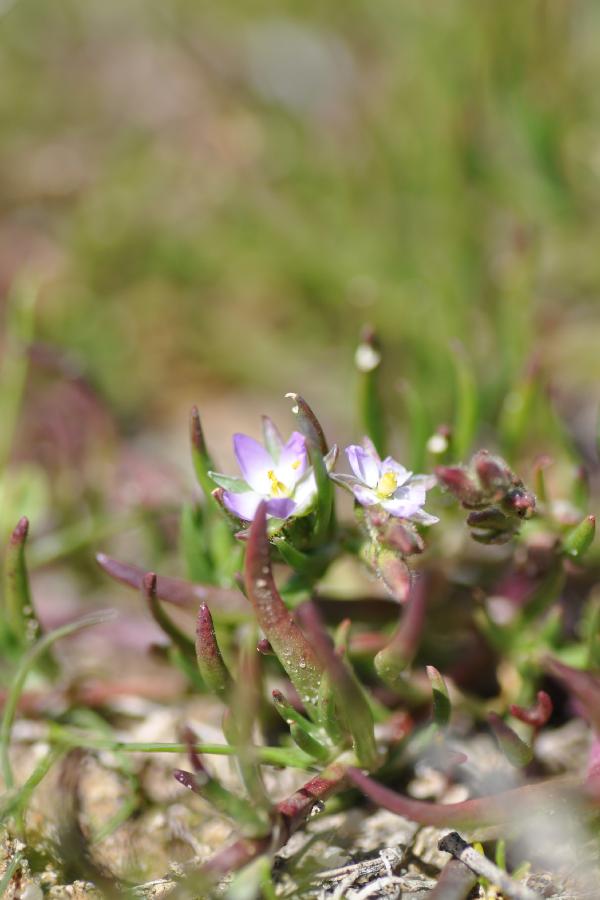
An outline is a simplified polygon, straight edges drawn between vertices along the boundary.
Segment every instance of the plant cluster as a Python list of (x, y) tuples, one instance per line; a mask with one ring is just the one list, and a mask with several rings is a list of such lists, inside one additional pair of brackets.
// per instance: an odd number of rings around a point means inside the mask
[[(356, 354), (363, 442), (346, 447), (347, 474), (312, 407), (298, 394), (290, 395), (297, 428), (286, 442), (270, 418), (263, 417), (263, 444), (241, 433), (233, 437), (240, 476), (221, 474), (210, 456), (197, 408), (190, 414), (193, 464), (205, 498), (183, 510), (180, 539), (193, 580), (174, 579), (100, 554), (97, 561), (111, 577), (140, 591), (149, 612), (168, 639), (167, 656), (185, 674), (190, 690), (214, 695), (222, 705), (223, 745), (201, 745), (190, 723), (182, 723), (181, 741), (168, 747), (188, 753), (189, 769), (176, 769), (175, 779), (235, 823), (240, 837), (206, 864), (187, 873), (181, 885), (201, 894), (218, 877), (240, 870), (257, 894), (273, 895), (269, 872), (273, 855), (315, 810), (325, 813), (333, 796), (360, 803), (360, 796), (419, 823), (466, 828), (495, 825), (507, 839), (532, 807), (555, 810), (567, 802), (590, 828), (600, 795), (600, 635), (599, 556), (593, 545), (595, 523), (582, 470), (549, 487), (547, 458), (534, 462), (530, 487), (499, 454), (479, 449), (467, 463), (463, 457), (477, 435), (477, 386), (458, 357), (455, 421), (411, 448), (411, 456), (430, 472), (411, 472), (386, 452), (390, 433), (378, 384), (381, 355), (371, 334)], [(31, 673), (46, 686), (61, 676), (53, 644), (67, 633), (105, 619), (97, 614), (42, 636), (30, 594), (25, 556), (28, 522), (19, 521), (5, 553), (1, 640), (8, 683), (0, 735), (0, 755), (5, 788), (1, 817), (21, 831), (30, 794), (59, 757), (71, 748), (164, 751), (160, 745), (126, 746), (111, 735), (110, 714), (99, 727), (65, 716), (48, 721), (48, 751), (26, 783), (16, 787), (10, 760), (11, 735), (22, 688)], [(420, 758), (434, 759), (449, 781), (461, 783), (469, 755), (458, 735), (488, 731), (517, 776), (512, 786), (452, 804), (418, 800), (399, 790)], [(576, 714), (590, 723), (590, 760), (586, 772), (553, 778), (536, 752), (541, 733)], [(273, 803), (263, 781), (263, 766), (293, 767), (307, 772), (305, 785), (281, 802)], [(331, 593), (340, 559), (369, 570), (368, 591), (357, 598)], [(219, 780), (206, 762), (213, 752), (236, 760), (241, 789), (236, 793)], [(177, 624), (168, 607), (192, 610), (196, 618), (195, 637)], [(348, 522), (338, 511), (343, 493), (350, 495), (354, 517)], [(514, 450), (520, 431), (506, 427)], [(569, 497), (556, 495), (567, 483)]]

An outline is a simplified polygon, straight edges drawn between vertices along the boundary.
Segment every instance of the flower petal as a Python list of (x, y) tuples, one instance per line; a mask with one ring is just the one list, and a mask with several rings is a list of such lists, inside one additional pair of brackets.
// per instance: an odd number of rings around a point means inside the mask
[(373, 455), (358, 445), (351, 445), (346, 448), (346, 454), (351, 467), (354, 473), (363, 483), (372, 488), (376, 487), (379, 479), (380, 471), (380, 465), (379, 458)]
[(410, 480), (410, 485), (418, 486), (426, 491), (430, 490), (436, 486), (438, 482), (435, 475), (413, 475)]
[(330, 476), (333, 481), (345, 487), (351, 487), (355, 485), (363, 485), (363, 482), (359, 479), (355, 477), (357, 476), (341, 473), (332, 473)]
[(420, 504), (410, 497), (397, 498), (397, 496), (381, 501), (381, 507), (394, 516), (408, 519), (418, 512)]
[(425, 510), (420, 509), (411, 515), (412, 522), (413, 521), (423, 525), (429, 525), (434, 524), (440, 521), (439, 518), (426, 512)]
[(263, 495), (270, 495), (270, 481), (267, 473), (274, 468), (275, 464), (272, 458), (262, 445), (254, 439), (244, 434), (236, 433), (233, 438), (234, 452), (243, 476), (252, 489)]
[(355, 497), (362, 506), (371, 506), (379, 504), (380, 501), (375, 491), (361, 484), (357, 484), (351, 487)]
[(283, 519), (288, 518), (291, 514), (295, 512), (296, 504), (291, 498), (275, 498), (267, 500), (266, 505), (267, 514), (274, 517)]
[(243, 493), (238, 493), (225, 490), (222, 496), (223, 503), (227, 510), (244, 521), (252, 521), (262, 498), (259, 494), (253, 491), (247, 491)]
[(408, 479), (412, 477), (412, 473), (391, 457), (387, 456), (383, 461), (381, 465), (381, 470), (382, 474), (387, 471), (391, 471), (396, 475), (397, 481), (399, 486), (405, 484)]
[(379, 463), (381, 462), (380, 457), (372, 441), (368, 436), (364, 436), (362, 440), (362, 446), (367, 453), (371, 456)]
[(316, 499), (317, 493), (317, 488), (314, 474), (312, 468), (296, 486), (293, 497), (297, 507), (294, 511), (294, 516), (300, 516), (305, 514), (310, 511)]
[(337, 445), (333, 444), (325, 456), (324, 461), (327, 471), (331, 472), (335, 465), (338, 456), (339, 450)]
[(281, 455), (276, 468), (276, 477), (280, 481), (289, 489), (293, 488), (306, 472), (308, 464), (308, 455), (305, 437), (299, 432), (294, 431), (291, 436), (281, 451)]
[(274, 460), (278, 461), (284, 446), (284, 441), (277, 427), (270, 417), (262, 415), (262, 425), (263, 441), (267, 450)]

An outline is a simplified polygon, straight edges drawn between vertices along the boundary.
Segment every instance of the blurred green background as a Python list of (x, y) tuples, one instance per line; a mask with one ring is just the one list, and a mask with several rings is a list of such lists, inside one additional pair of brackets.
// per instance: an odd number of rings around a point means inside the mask
[(417, 0), (200, 3), (195, 0), (62, 0), (58, 3), (4, 0), (0, 3), (0, 292), (4, 297), (17, 271), (44, 273), (37, 337), (73, 352), (124, 424), (168, 416), (178, 402), (245, 388), (278, 396), (293, 388), (343, 412), (357, 335), (365, 320), (376, 325), (388, 350), (389, 394), (406, 378), (423, 398), (434, 421), (448, 415), (452, 386), (449, 349), (457, 338), (476, 367), (484, 397), (493, 410), (533, 356), (567, 390), (589, 395), (600, 377), (598, 302), (600, 283), (600, 7), (596, 0)]

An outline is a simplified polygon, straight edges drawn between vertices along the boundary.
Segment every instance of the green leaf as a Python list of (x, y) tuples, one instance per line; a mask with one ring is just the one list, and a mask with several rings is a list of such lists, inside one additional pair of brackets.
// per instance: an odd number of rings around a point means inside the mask
[(196, 665), (196, 654), (194, 642), (191, 638), (184, 634), (167, 615), (163, 609), (157, 595), (157, 576), (153, 573), (147, 573), (144, 577), (142, 583), (142, 593), (148, 605), (153, 618), (166, 635), (170, 638), (173, 644), (185, 657)]
[(214, 502), (211, 495), (216, 486), (209, 472), (215, 468), (207, 449), (199, 413), (198, 408), (193, 405), (190, 416), (190, 435), (192, 454), (192, 461), (198, 482), (205, 496), (208, 505), (212, 505)]
[(299, 610), (301, 621), (308, 632), (313, 646), (323, 669), (328, 673), (336, 711), (352, 736), (355, 751), (360, 764), (370, 769), (374, 768), (378, 761), (378, 753), (375, 741), (373, 715), (365, 694), (353, 671), (349, 666), (336, 652), (321, 624), (319, 615), (313, 603), (306, 603)]
[(434, 666), (427, 666), (426, 671), (432, 688), (433, 704), (433, 720), (440, 728), (444, 728), (449, 724), (452, 708), (447, 688), (444, 680), (440, 672)]
[(203, 681), (210, 691), (227, 703), (233, 685), (233, 680), (224, 661), (216, 637), (212, 617), (207, 604), (201, 603), (199, 609), (197, 619), (195, 644), (198, 667)]
[(477, 385), (472, 368), (466, 360), (462, 349), (457, 349), (452, 356), (454, 368), (455, 386), (455, 410), (452, 434), (452, 446), (456, 460), (460, 461), (466, 459), (474, 440), (478, 422), (478, 394)]
[(410, 383), (404, 382), (401, 388), (407, 415), (407, 424), (406, 429), (409, 441), (408, 467), (413, 472), (422, 472), (426, 463), (427, 449), (427, 444), (431, 431), (430, 419), (426, 408), (419, 394)]
[(242, 478), (229, 476), (211, 471), (209, 475), (216, 485), (230, 492), (237, 493), (244, 493), (251, 490), (250, 486)]
[(593, 542), (595, 534), (595, 527), (596, 523), (594, 515), (588, 515), (577, 525), (567, 533), (563, 540), (563, 552), (572, 558), (579, 558), (587, 551)]
[(8, 790), (14, 786), (14, 781), (9, 756), (10, 737), (19, 699), (28, 676), (37, 663), (55, 642), (74, 633), (79, 630), (105, 623), (114, 617), (114, 610), (95, 613), (60, 627), (40, 638), (24, 655), (15, 673), (5, 701), (2, 721), (0, 725), (0, 767), (4, 780), (5, 786)]
[(193, 581), (204, 583), (213, 583), (215, 575), (210, 555), (207, 549), (207, 537), (205, 533), (208, 529), (204, 507), (183, 504), (180, 523), (180, 540), (181, 548), (186, 564), (187, 576)]
[(515, 767), (521, 768), (529, 764), (533, 757), (533, 749), (525, 743), (508, 724), (503, 721), (499, 716), (494, 713), (489, 713), (488, 720), (493, 730), (499, 746), (506, 759)]

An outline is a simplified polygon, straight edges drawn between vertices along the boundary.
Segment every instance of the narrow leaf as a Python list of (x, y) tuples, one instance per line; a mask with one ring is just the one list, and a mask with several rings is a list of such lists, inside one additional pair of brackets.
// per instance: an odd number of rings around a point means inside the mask
[(455, 379), (455, 413), (452, 433), (453, 435), (452, 446), (458, 460), (465, 459), (472, 445), (476, 433), (478, 418), (478, 396), (477, 385), (471, 365), (467, 361), (461, 348), (458, 348), (452, 355)]
[(216, 637), (212, 618), (209, 608), (205, 603), (201, 603), (198, 612), (196, 628), (196, 640), (195, 645), (199, 671), (206, 686), (223, 701), (227, 702), (233, 684), (231, 676), (222, 656)]
[(545, 663), (545, 667), (549, 673), (558, 678), (567, 688), (570, 693), (578, 700), (596, 731), (600, 733), (600, 677), (595, 674), (571, 667), (551, 657)]
[(157, 577), (154, 573), (147, 573), (142, 579), (142, 593), (148, 604), (151, 613), (155, 621), (178, 649), (184, 654), (186, 658), (195, 660), (195, 646), (191, 638), (184, 634), (166, 614), (160, 604), (156, 591)]
[(310, 715), (315, 717), (322, 669), (313, 649), (282, 600), (277, 590), (272, 573), (266, 524), (266, 509), (264, 501), (259, 507), (250, 528), (245, 563), (245, 582), (247, 595), (254, 608), (258, 623), (298, 692)]
[(307, 631), (322, 668), (328, 673), (337, 711), (351, 733), (357, 757), (361, 765), (372, 768), (376, 765), (378, 756), (374, 735), (374, 725), (372, 713), (363, 691), (354, 674), (336, 652), (322, 625), (316, 606), (311, 603), (305, 603), (299, 610), (300, 619)]
[[(194, 583), (181, 579), (162, 576), (156, 576), (156, 595), (159, 600), (186, 609), (195, 611), (199, 602), (209, 602), (214, 612), (219, 608), (228, 612), (240, 612), (246, 608), (243, 599), (238, 590)], [(105, 572), (116, 581), (137, 590), (141, 590), (146, 570), (136, 566), (118, 561), (100, 552), (96, 557), (98, 563)]]
[(24, 655), (14, 675), (6, 697), (0, 729), (0, 766), (6, 789), (14, 787), (14, 782), (9, 757), (9, 750), (12, 727), (20, 697), (27, 678), (31, 671), (39, 660), (55, 642), (80, 630), (107, 622), (115, 616), (114, 610), (95, 613), (60, 627), (46, 634), (35, 643)]
[(399, 625), (386, 647), (377, 654), (374, 661), (376, 670), (381, 678), (392, 687), (398, 687), (403, 679), (403, 673), (412, 661), (418, 650), (424, 623), (426, 604), (426, 596), (424, 582), (421, 578), (413, 584), (409, 598), (404, 605)]
[(309, 446), (317, 447), (323, 457), (328, 453), (328, 447), (322, 426), (311, 408), (304, 399), (299, 394), (291, 392), (284, 395), (295, 403), (291, 412), (297, 417), (300, 430), (306, 439)]
[(11, 632), (22, 646), (39, 637), (40, 632), (39, 625), (34, 616), (25, 556), (25, 547), (30, 523), (26, 517), (22, 517), (13, 531), (7, 547), (4, 563), (4, 598), (6, 619)]
[(447, 688), (444, 680), (440, 672), (434, 666), (426, 666), (426, 671), (431, 685), (433, 698), (433, 720), (440, 728), (444, 728), (449, 724), (452, 708)]
[(588, 515), (563, 538), (563, 550), (565, 554), (573, 558), (579, 558), (588, 550), (594, 540), (596, 521), (594, 515)]
[(518, 768), (522, 768), (530, 763), (533, 757), (533, 749), (523, 741), (509, 725), (505, 722), (495, 713), (488, 714), (488, 720), (496, 738), (500, 749), (510, 764)]
[(424, 470), (426, 458), (428, 438), (430, 434), (431, 428), (429, 416), (420, 394), (410, 383), (404, 382), (401, 386), (401, 392), (403, 397), (407, 415), (407, 423), (406, 430), (409, 437), (409, 445), (408, 468), (414, 472), (420, 472)]
[(501, 793), (448, 804), (420, 801), (395, 792), (385, 787), (354, 767), (349, 767), (347, 773), (349, 780), (377, 805), (406, 818), (424, 825), (470, 828), (481, 825), (491, 825), (509, 823), (524, 813), (529, 813), (533, 808), (546, 806), (550, 809), (559, 806), (562, 810), (564, 802), (581, 787), (575, 779), (551, 779), (505, 791)]
[(190, 437), (192, 453), (192, 460), (196, 476), (208, 503), (212, 505), (211, 495), (216, 485), (213, 481), (209, 472), (215, 468), (207, 449), (199, 413), (198, 408), (193, 405), (190, 415)]

